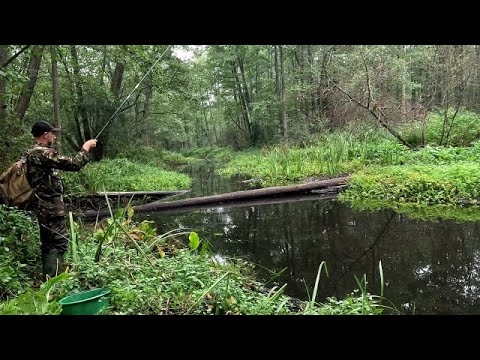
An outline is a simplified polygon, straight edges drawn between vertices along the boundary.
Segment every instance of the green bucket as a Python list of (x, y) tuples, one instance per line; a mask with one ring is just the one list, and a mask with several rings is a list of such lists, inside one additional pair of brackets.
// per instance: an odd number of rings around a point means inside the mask
[(110, 294), (111, 290), (107, 288), (102, 288), (98, 289), (95, 289), (84, 291), (62, 298), (59, 302), (62, 306), (62, 311), (61, 315), (95, 315), (102, 309), (109, 306), (109, 297), (105, 295)]

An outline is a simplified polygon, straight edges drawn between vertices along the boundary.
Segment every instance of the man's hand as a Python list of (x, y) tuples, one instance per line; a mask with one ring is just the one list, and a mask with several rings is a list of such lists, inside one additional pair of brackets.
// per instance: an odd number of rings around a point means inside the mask
[(96, 139), (90, 139), (83, 144), (82, 148), (88, 152), (91, 150), (89, 149), (96, 147), (97, 141)]

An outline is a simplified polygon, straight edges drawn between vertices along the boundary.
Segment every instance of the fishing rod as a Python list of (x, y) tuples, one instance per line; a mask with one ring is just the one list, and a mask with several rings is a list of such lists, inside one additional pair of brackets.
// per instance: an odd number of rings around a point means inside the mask
[(163, 56), (172, 45), (169, 45), (166, 49), (150, 68), (141, 79), (130, 93), (116, 110), (109, 120), (108, 121), (99, 132), (94, 139), (97, 140), (98, 138), (114, 118), (124, 105), (146, 77), (151, 71), (154, 67), (161, 59)]

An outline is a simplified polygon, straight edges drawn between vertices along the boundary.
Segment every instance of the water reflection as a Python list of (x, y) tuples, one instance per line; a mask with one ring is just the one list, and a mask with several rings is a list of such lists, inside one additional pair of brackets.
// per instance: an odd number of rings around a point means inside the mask
[(250, 189), (247, 184), (243, 183), (244, 178), (240, 177), (232, 178), (222, 178), (215, 173), (215, 164), (206, 161), (203, 161), (186, 167), (182, 170), (193, 179), (191, 190), (189, 193), (184, 196), (175, 198), (175, 199), (197, 197), (207, 196), (242, 190)]
[[(286, 293), (302, 299), (308, 299), (306, 287), (312, 292), (319, 264), (323, 261), (327, 263), (329, 278), (322, 274), (319, 290), (320, 300), (328, 296), (343, 297), (357, 287), (355, 276), (360, 278), (366, 273), (370, 292), (380, 295), (380, 285), (378, 263), (382, 261), (385, 283), (385, 296), (398, 307), (411, 312), (415, 306), (416, 314), (480, 314), (479, 291), (479, 230), (477, 222), (456, 223), (452, 221), (434, 222), (409, 219), (406, 215), (387, 210), (372, 212), (359, 212), (333, 200), (314, 199), (310, 201), (294, 201), (261, 205), (257, 204), (238, 207), (221, 207), (190, 212), (138, 214), (139, 219), (152, 218), (161, 232), (180, 227), (196, 229), (201, 237), (208, 239), (217, 254), (247, 258), (263, 267), (276, 271), (287, 268), (277, 281), (281, 284), (288, 283)], [(265, 278), (270, 274), (263, 272)]]

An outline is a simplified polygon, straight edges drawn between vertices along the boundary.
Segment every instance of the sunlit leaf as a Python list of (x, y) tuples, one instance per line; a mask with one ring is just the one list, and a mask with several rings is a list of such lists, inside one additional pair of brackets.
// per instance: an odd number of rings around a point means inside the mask
[(200, 242), (198, 234), (195, 232), (191, 232), (189, 236), (190, 248), (192, 250), (196, 250), (198, 247)]

